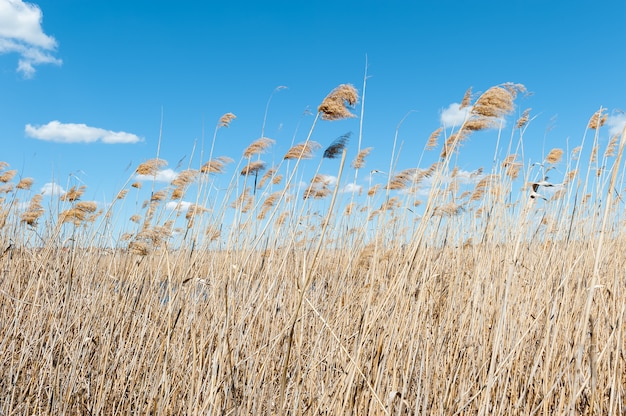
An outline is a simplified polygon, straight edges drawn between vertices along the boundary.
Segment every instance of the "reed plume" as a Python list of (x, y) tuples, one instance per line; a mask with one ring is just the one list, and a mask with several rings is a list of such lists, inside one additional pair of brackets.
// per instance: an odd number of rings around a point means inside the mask
[(268, 169), (266, 173), (261, 177), (257, 186), (257, 189), (262, 189), (265, 184), (269, 178), (274, 177), (272, 176), (276, 174), (277, 168), (273, 167), (269, 169)]
[(31, 226), (36, 226), (38, 220), (44, 213), (43, 206), (42, 208), (41, 202), (44, 195), (38, 194), (33, 196), (30, 202), (27, 210), (21, 214), (21, 221)]
[(283, 158), (284, 160), (297, 159), (309, 159), (313, 158), (313, 154), (314, 150), (318, 149), (322, 146), (318, 143), (313, 141), (309, 141), (297, 144), (290, 148)]
[(355, 87), (349, 84), (342, 84), (329, 93), (322, 102), (318, 108), (318, 111), (321, 115), (321, 119), (331, 121), (357, 117), (349, 111), (348, 107), (354, 107), (358, 100), (358, 93)]
[(425, 147), (426, 150), (432, 150), (436, 148), (438, 144), (438, 140), (444, 128), (440, 127), (439, 128), (432, 132), (427, 141), (427, 143)]
[(606, 122), (609, 116), (605, 113), (606, 109), (601, 107), (599, 110), (594, 113), (589, 121), (588, 126), (589, 129), (597, 129), (603, 126)]
[(520, 117), (516, 122), (516, 128), (520, 129), (522, 128), (528, 123), (529, 119), (529, 114), (531, 110), (531, 108), (527, 108), (529, 109), (524, 110), (523, 114)]
[(223, 156), (215, 159), (210, 160), (203, 165), (200, 170), (201, 173), (210, 174), (219, 174), (223, 173), (225, 165), (233, 162), (233, 159)]
[(356, 169), (360, 169), (364, 167), (365, 165), (365, 157), (367, 157), (372, 150), (373, 148), (371, 147), (367, 147), (369, 148), (362, 149), (357, 155), (351, 164), (352, 168)]
[(525, 87), (520, 84), (507, 83), (500, 86), (491, 87), (484, 93), (480, 96), (472, 108), (471, 113), (475, 115), (491, 118), (499, 118), (511, 112), (514, 107), (513, 103), (518, 93), (526, 91)]
[(551, 164), (555, 164), (559, 162), (560, 161), (563, 154), (563, 150), (558, 148), (556, 148), (551, 150), (545, 159), (547, 163)]
[(231, 121), (235, 119), (236, 118), (235, 114), (229, 112), (225, 114), (219, 119), (218, 124), (218, 128), (224, 127), (228, 128), (231, 122)]
[(24, 178), (20, 180), (16, 186), (17, 189), (26, 190), (30, 190), (34, 182), (35, 181), (31, 178)]
[(263, 153), (276, 142), (269, 138), (265, 137), (261, 137), (253, 142), (244, 150), (243, 155), (244, 158), (249, 158), (255, 155)]
[(352, 133), (348, 132), (338, 138), (329, 145), (325, 150), (323, 154), (323, 158), (333, 159), (337, 157), (341, 153), (345, 147)]
[(147, 161), (143, 163), (138, 166), (135, 172), (140, 175), (155, 176), (158, 171), (161, 168), (167, 165), (167, 161), (160, 159), (156, 158)]
[(459, 107), (459, 109), (462, 109), (467, 107), (470, 105), (472, 93), (472, 87), (469, 87), (466, 91), (463, 98), (461, 103)]
[(266, 164), (262, 161), (253, 161), (249, 163), (241, 170), (240, 174), (243, 176), (251, 175), (252, 174), (256, 174), (261, 171), (265, 169)]
[(12, 180), (17, 173), (17, 170), (10, 170), (3, 172), (0, 176), (0, 182), (5, 183), (6, 183)]
[(61, 195), (60, 199), (63, 201), (73, 202), (79, 199), (83, 194), (86, 188), (87, 187), (83, 185), (78, 188), (76, 186), (72, 186), (65, 194)]

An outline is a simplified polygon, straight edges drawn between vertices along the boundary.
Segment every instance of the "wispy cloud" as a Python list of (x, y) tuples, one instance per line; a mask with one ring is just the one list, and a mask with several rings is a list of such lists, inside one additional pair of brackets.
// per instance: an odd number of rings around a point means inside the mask
[(64, 123), (55, 120), (41, 126), (34, 126), (28, 123), (25, 128), (25, 133), (30, 137), (41, 140), (62, 143), (91, 143), (100, 141), (107, 144), (121, 144), (136, 143), (143, 140), (134, 134), (123, 132), (116, 132), (95, 127), (91, 127), (84, 124)]
[(166, 209), (170, 210), (187, 211), (193, 204), (192, 202), (184, 201), (170, 201), (165, 204)]
[(169, 183), (176, 179), (179, 174), (172, 169), (167, 168), (169, 169), (164, 169), (157, 172), (156, 175), (141, 175), (139, 174), (135, 176), (136, 180), (141, 181), (153, 181)]
[(53, 182), (50, 182), (43, 185), (40, 191), (44, 196), (60, 195), (65, 193), (65, 190), (59, 185)]
[(33, 78), (35, 71), (35, 65), (46, 64), (62, 65), (62, 61), (53, 55), (57, 46), (57, 41), (51, 36), (46, 35), (41, 27), (42, 17), (42, 11), (37, 5), (26, 3), (21, 0), (0, 0), (0, 54), (15, 53), (20, 55), (17, 70), (27, 78)]
[(446, 128), (457, 126), (460, 126), (463, 122), (468, 116), (470, 111), (471, 111), (471, 107), (459, 108), (462, 106), (458, 103), (452, 103), (445, 109), (441, 111), (440, 120), (443, 126)]
[(363, 187), (360, 185), (353, 183), (349, 183), (345, 185), (341, 191), (343, 193), (359, 193), (361, 192)]
[(609, 132), (610, 136), (618, 135), (622, 133), (623, 130), (626, 125), (626, 113), (617, 113), (619, 114), (609, 116), (607, 120), (607, 124), (609, 128)]

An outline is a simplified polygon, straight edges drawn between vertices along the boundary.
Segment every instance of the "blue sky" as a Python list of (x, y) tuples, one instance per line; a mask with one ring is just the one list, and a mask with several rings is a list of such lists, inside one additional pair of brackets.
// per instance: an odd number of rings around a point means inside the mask
[[(261, 135), (266, 104), (271, 97), (264, 135), (277, 141), (264, 160), (278, 163), (293, 141), (303, 141), (314, 117), (302, 115), (307, 108), (314, 111), (328, 92), (341, 83), (352, 83), (362, 92), (366, 58), (368, 75), (363, 122), (363, 146), (376, 149), (367, 160), (367, 169), (387, 170), (397, 124), (412, 110), (399, 129), (399, 168), (416, 167), (428, 135), (442, 124), (442, 111), (460, 101), (469, 86), (477, 93), (504, 82), (523, 83), (533, 95), (518, 98), (509, 126), (529, 106), (534, 118), (525, 136), (525, 159), (539, 162), (552, 147), (572, 148), (579, 145), (590, 116), (602, 106), (607, 109), (614, 131), (624, 122), (626, 87), (624, 62), (626, 3), (622, 1), (424, 1), (368, 1), (304, 2), (284, 1), (176, 2), (155, 0), (42, 0), (28, 3), (21, 0), (0, 0), (0, 158), (25, 177), (35, 178), (34, 192), (53, 182), (66, 189), (69, 184), (87, 184), (85, 199), (110, 202), (140, 162), (155, 157), (162, 122), (161, 154), (174, 172), (186, 168), (197, 143), (192, 167), (197, 167), (204, 126), (205, 147), (209, 145), (218, 118), (229, 111), (237, 116), (228, 129), (220, 129), (214, 154), (239, 159), (244, 148)], [(469, 171), (490, 166), (496, 142), (495, 131), (472, 137), (459, 154), (459, 168)], [(353, 131), (348, 158), (356, 154), (359, 118), (318, 124), (312, 138), (325, 146), (344, 133)], [(611, 131), (607, 125), (600, 138), (607, 142)], [(338, 166), (328, 163), (329, 174), (334, 174)], [(437, 160), (435, 151), (426, 162)], [(279, 85), (288, 87), (272, 94)], [(354, 111), (360, 115), (361, 101)]]

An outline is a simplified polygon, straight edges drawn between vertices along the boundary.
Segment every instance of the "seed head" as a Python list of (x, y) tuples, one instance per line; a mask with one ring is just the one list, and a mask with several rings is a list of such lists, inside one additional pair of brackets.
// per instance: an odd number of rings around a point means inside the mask
[(356, 116), (349, 111), (348, 107), (354, 107), (358, 100), (358, 93), (355, 87), (349, 84), (342, 84), (334, 89), (329, 95), (327, 95), (318, 108), (318, 111), (321, 115), (322, 119), (331, 121), (354, 117)]

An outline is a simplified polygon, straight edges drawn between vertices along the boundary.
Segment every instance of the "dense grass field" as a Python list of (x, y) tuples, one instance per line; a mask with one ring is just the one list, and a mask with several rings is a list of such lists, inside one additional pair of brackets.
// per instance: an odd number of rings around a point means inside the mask
[[(521, 85), (505, 84), (491, 88), (471, 102), (471, 92), (463, 101), (472, 108), (469, 118), (452, 133), (439, 130), (424, 139), (425, 152), (439, 152), (438, 162), (393, 173), (384, 184), (348, 193), (342, 184), (351, 183), (363, 169), (370, 149), (360, 147), (354, 160), (346, 160), (347, 136), (323, 150), (310, 138), (318, 121), (348, 118), (359, 97), (353, 86), (341, 85), (322, 100), (307, 139), (289, 150), (279, 166), (267, 167), (259, 156), (271, 149), (272, 141), (262, 137), (245, 149), (227, 190), (220, 193), (209, 185), (233, 160), (210, 152), (202, 165), (182, 172), (168, 187), (154, 186), (140, 213), (121, 219), (118, 208), (142, 185), (131, 177), (114, 202), (106, 207), (82, 199), (85, 189), (77, 186), (53, 198), (52, 208), (42, 208), (42, 196), (31, 190), (32, 180), (3, 163), (0, 172), (0, 414), (144, 414), (439, 415), (626, 414), (626, 240), (624, 231), (623, 156), (626, 133), (612, 137), (606, 148), (598, 148), (599, 132), (607, 118), (603, 108), (589, 118), (581, 148), (551, 150), (539, 168), (523, 165), (523, 136), (530, 114), (508, 123), (508, 155), (493, 166), (462, 177), (454, 162), (461, 143), (477, 131), (497, 128), (498, 121), (512, 113)], [(336, 183), (318, 173), (298, 194), (295, 184), (303, 163), (321, 163), (326, 159), (337, 159)], [(136, 167), (136, 174), (153, 175), (166, 163), (158, 156)], [(178, 216), (163, 207), (191, 195), (196, 202)], [(228, 112), (217, 122), (214, 139), (236, 117)], [(542, 178), (557, 167), (564, 173), (559, 184)]]

